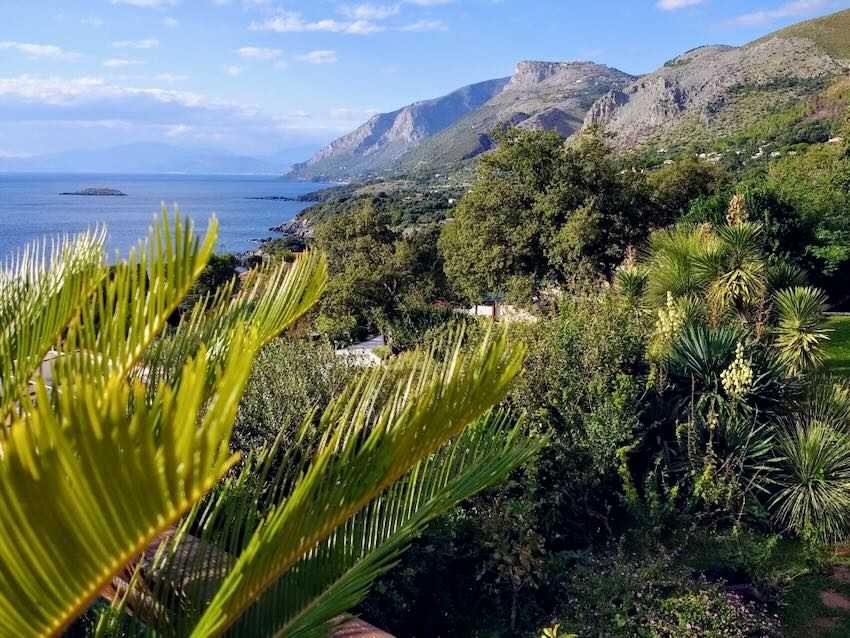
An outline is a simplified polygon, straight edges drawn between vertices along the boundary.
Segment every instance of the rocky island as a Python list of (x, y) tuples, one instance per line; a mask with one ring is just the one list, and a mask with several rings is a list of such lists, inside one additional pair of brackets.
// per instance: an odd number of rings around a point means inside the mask
[(59, 195), (89, 196), (115, 196), (124, 197), (126, 194), (117, 189), (107, 188), (87, 188), (73, 192), (63, 192)]

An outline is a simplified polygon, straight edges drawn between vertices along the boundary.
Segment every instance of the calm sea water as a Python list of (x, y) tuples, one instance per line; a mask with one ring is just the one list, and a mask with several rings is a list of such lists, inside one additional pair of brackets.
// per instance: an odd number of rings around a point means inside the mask
[[(0, 261), (23, 244), (47, 236), (68, 232), (79, 232), (97, 224), (105, 224), (108, 232), (108, 246), (111, 256), (117, 248), (124, 255), (146, 232), (163, 201), (171, 211), (176, 202), (182, 214), (192, 216), (199, 231), (205, 231), (209, 217), (215, 213), (219, 221), (218, 251), (237, 252), (257, 247), (257, 240), (275, 235), (267, 229), (290, 219), (310, 203), (248, 199), (252, 197), (275, 196), (293, 197), (328, 186), (324, 184), (290, 182), (271, 176), (118, 175), (74, 174), (24, 174), (0, 173)], [(90, 187), (114, 188), (126, 193), (127, 197), (64, 196), (59, 193), (78, 191)]]

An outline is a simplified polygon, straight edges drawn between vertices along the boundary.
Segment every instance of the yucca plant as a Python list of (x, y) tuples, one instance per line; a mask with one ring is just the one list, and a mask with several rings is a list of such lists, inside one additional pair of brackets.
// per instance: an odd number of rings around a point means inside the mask
[(167, 321), (212, 254), (217, 228), (214, 218), (202, 243), (187, 221), (163, 219), (127, 258), (109, 269), (104, 258), (102, 231), (55, 243), (50, 251), (34, 246), (18, 254), (0, 275), (0, 401), (5, 427), (0, 454), (0, 636), (57, 635), (100, 595), (109, 594), (113, 608), (98, 624), (99, 631), (154, 635), (327, 635), (428, 520), (526, 460), (541, 444), (500, 415), (466, 429), (502, 398), (523, 357), (522, 348), (509, 348), (503, 336), (491, 336), (473, 353), (456, 346), (441, 362), (426, 352), (414, 353), (382, 369), (365, 372), (323, 415), (298, 429), (297, 446), (266, 450), (241, 464), (227, 447), (239, 400), (255, 353), (317, 301), (326, 277), (326, 261), (316, 253), (257, 272), (237, 294), (230, 285), (202, 303), (174, 332), (164, 335)]
[(850, 535), (850, 441), (847, 434), (809, 416), (808, 418), (795, 418), (778, 437), (778, 450), (782, 457), (780, 471), (776, 477), (778, 488), (770, 503), (779, 524), (805, 537), (811, 537), (828, 542), (845, 541)]
[(820, 365), (823, 360), (823, 343), (829, 339), (828, 331), (823, 327), (824, 323), (823, 310), (827, 302), (827, 298), (824, 292), (812, 287), (796, 287), (782, 290), (775, 295), (774, 304), (777, 315), (777, 324), (774, 330), (775, 344), (788, 368), (790, 374), (799, 374), (810, 370)]
[(730, 225), (723, 225), (716, 229), (718, 240), (716, 246), (700, 254), (695, 260), (695, 270), (699, 278), (705, 281), (708, 299), (711, 306), (713, 316), (720, 317), (730, 309), (745, 317), (760, 303), (764, 300), (767, 284), (761, 244), (762, 238), (762, 228), (760, 224), (748, 223), (737, 223)]

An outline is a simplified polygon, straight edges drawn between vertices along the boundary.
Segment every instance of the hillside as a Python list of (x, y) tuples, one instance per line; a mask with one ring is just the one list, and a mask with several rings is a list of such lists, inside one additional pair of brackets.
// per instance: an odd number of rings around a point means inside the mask
[(332, 142), (306, 162), (294, 166), (289, 176), (300, 179), (320, 179), (333, 180), (356, 176), (362, 177), (379, 172), (395, 164), (404, 153), (425, 139), (445, 129), (460, 118), (478, 108), (503, 89), (509, 78), (501, 78), (467, 86), (439, 98), (414, 103), (390, 113), (378, 114), (350, 133)]
[(592, 124), (604, 128), (614, 146), (624, 149), (650, 143), (679, 146), (727, 139), (777, 113), (793, 109), (818, 96), (850, 68), (850, 9), (837, 13), (787, 27), (741, 47), (717, 45), (699, 47), (674, 58), (652, 73), (639, 77), (590, 62), (519, 62), (511, 78), (490, 81), (465, 87), (442, 98), (416, 103), (391, 113), (374, 116), (361, 127), (331, 143), (307, 162), (296, 166), (290, 176), (302, 179), (384, 179), (407, 175), (429, 176), (450, 172), (491, 147), (489, 132), (496, 126), (510, 124), (533, 129), (556, 130), (565, 138)]
[(617, 147), (625, 148), (653, 140), (675, 143), (716, 139), (731, 135), (779, 109), (786, 108), (820, 92), (831, 79), (847, 70), (848, 61), (840, 57), (850, 49), (850, 10), (782, 29), (743, 47), (707, 46), (690, 51), (668, 62), (660, 69), (636, 80), (621, 90), (614, 89), (594, 104), (586, 118), (586, 125), (598, 125), (605, 129)]
[(560, 63), (525, 61), (518, 64), (510, 81), (500, 93), (480, 108), (459, 120), (442, 132), (428, 139), (401, 158), (400, 166), (403, 171), (418, 171), (433, 170), (471, 158), (490, 148), (489, 132), (496, 126), (508, 123), (535, 130), (556, 130), (564, 137), (568, 137), (581, 127), (586, 113), (596, 100), (610, 90), (619, 90), (635, 78), (616, 69), (588, 62), (572, 62)]

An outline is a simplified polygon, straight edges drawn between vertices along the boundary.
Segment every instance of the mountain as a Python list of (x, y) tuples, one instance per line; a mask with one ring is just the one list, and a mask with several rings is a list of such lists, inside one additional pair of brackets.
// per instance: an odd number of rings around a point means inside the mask
[(27, 157), (0, 157), (0, 170), (20, 172), (88, 172), (111, 173), (177, 173), (200, 174), (280, 174), (293, 164), (295, 160), (315, 150), (315, 146), (299, 146), (282, 150), (268, 157), (255, 157), (240, 155), (217, 149), (193, 149), (158, 143), (133, 143), (102, 149), (80, 149)]
[(408, 150), (429, 137), (445, 129), (464, 115), (477, 109), (504, 88), (509, 78), (500, 78), (466, 86), (439, 98), (417, 102), (390, 113), (377, 114), (352, 132), (332, 142), (306, 162), (294, 166), (290, 176), (301, 179), (336, 179), (379, 172), (392, 165)]
[(586, 114), (596, 100), (609, 91), (621, 89), (634, 80), (634, 77), (616, 69), (589, 62), (547, 62), (525, 61), (517, 65), (510, 81), (503, 90), (480, 108), (460, 119), (445, 130), (423, 142), (400, 159), (399, 165), (402, 169), (415, 171), (432, 170), (471, 158), (490, 148), (491, 144), (488, 134), (495, 126), (510, 124), (535, 130), (556, 130), (564, 137), (568, 137), (581, 128)]
[(623, 148), (654, 140), (671, 142), (702, 141), (725, 137), (756, 123), (777, 110), (793, 106), (823, 90), (830, 80), (850, 68), (850, 10), (787, 27), (742, 47), (708, 46), (692, 50), (668, 62), (657, 71), (641, 77), (622, 89), (613, 89), (594, 104), (587, 116), (586, 123), (600, 126), (610, 135), (614, 145)]
[(351, 133), (329, 144), (308, 162), (296, 166), (291, 175), (301, 179), (354, 179), (445, 172), (491, 148), (488, 132), (505, 123), (533, 129), (556, 130), (565, 138), (590, 125), (602, 127), (615, 147), (628, 148), (650, 142), (683, 145), (726, 138), (759, 123), (772, 114), (797, 107), (823, 92), (836, 78), (850, 70), (850, 9), (787, 27), (741, 47), (717, 45), (699, 47), (674, 58), (652, 73), (638, 77), (591, 62), (519, 62), (510, 80), (494, 80), (467, 87), (439, 99), (416, 103), (389, 114), (377, 115)]
[(542, 62), (526, 61), (518, 64), (512, 76), (465, 87), (441, 98), (415, 103), (391, 113), (376, 115), (359, 128), (328, 145), (306, 163), (295, 166), (290, 176), (302, 179), (342, 179), (372, 176), (391, 171), (423, 170), (464, 161), (488, 149), (490, 142), (487, 134), (496, 126), (507, 123), (535, 129), (556, 129), (565, 137), (581, 127), (586, 113), (595, 100), (613, 88), (621, 88), (635, 78), (615, 69), (587, 62)]

